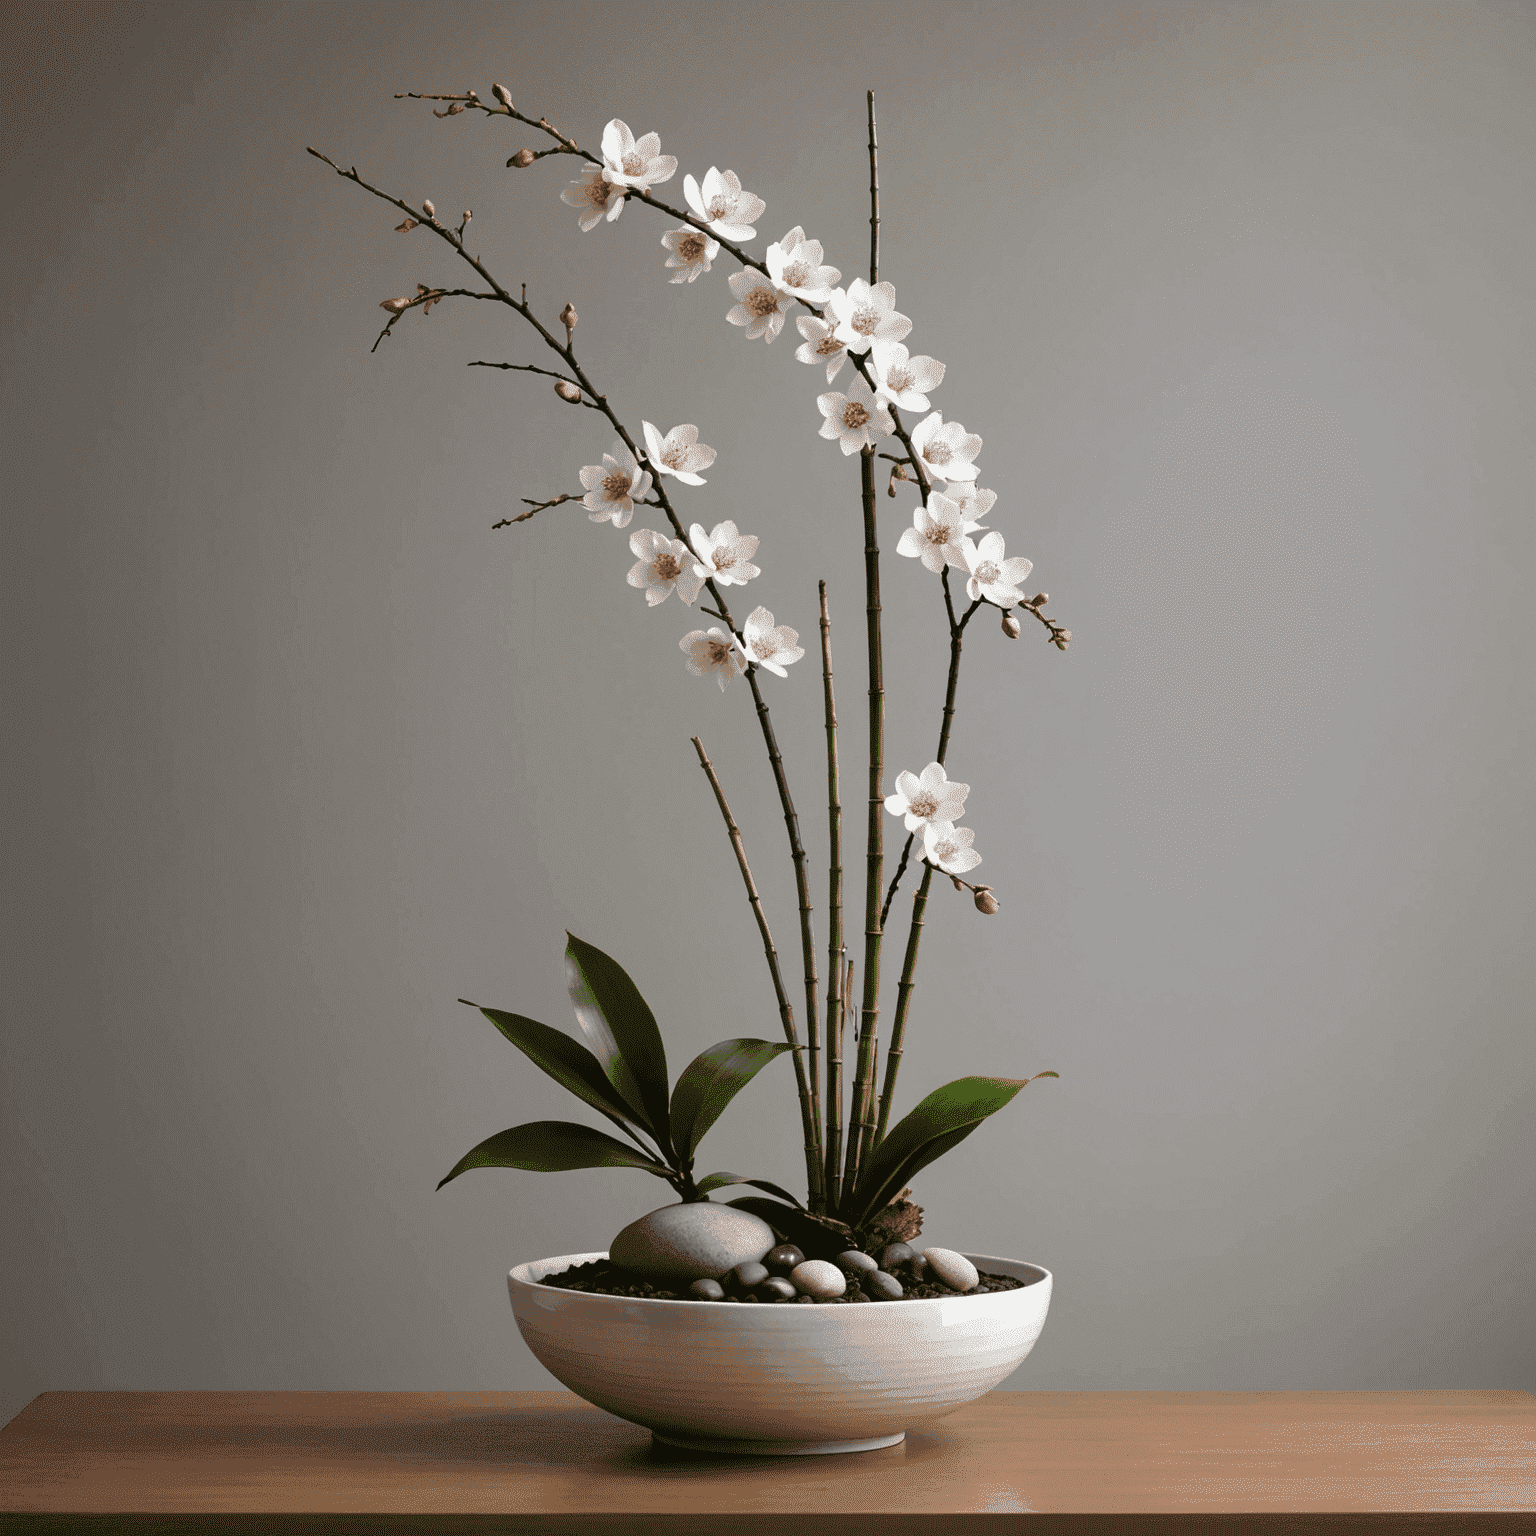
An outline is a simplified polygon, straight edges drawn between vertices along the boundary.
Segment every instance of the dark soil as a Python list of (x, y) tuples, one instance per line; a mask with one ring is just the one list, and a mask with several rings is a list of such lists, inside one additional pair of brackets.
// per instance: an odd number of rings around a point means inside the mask
[[(782, 1298), (756, 1288), (733, 1292), (728, 1285), (723, 1302), (706, 1301), (690, 1294), (686, 1286), (669, 1290), (604, 1260), (594, 1260), (545, 1277), (539, 1284), (587, 1293), (690, 1302), (703, 1305), (742, 1303), (794, 1305), (811, 1303), (812, 1297)], [(1025, 1282), (1009, 1276), (980, 1271), (979, 1284), (969, 1292), (957, 1293), (942, 1283), (919, 1275), (909, 1263), (902, 1263), (891, 1271), (904, 1287), (901, 1300), (930, 1299), (964, 1294), (969, 1296), (1021, 1288)], [(814, 1302), (823, 1305), (886, 1301), (883, 1297), (872, 1296), (859, 1287), (860, 1272), (844, 1267), (847, 1290), (843, 1296)]]

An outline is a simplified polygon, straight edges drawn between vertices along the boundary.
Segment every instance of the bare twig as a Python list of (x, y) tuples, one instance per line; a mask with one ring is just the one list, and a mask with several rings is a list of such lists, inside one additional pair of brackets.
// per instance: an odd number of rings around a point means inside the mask
[(778, 1004), (785, 1037), (792, 1049), (804, 1129), (808, 1192), (816, 1197), (822, 1188), (822, 1169), (816, 1121), (812, 1115), (806, 1079), (806, 1067), (793, 1016), (793, 1010), (785, 990), (769, 926), (746, 855), (743, 838), (731, 812), (717, 774), (698, 736), (691, 740), (708, 779), (727, 827), (761, 937)]
[(562, 494), (549, 500), (536, 502), (529, 498), (519, 498), (531, 509), (508, 519), (503, 519), (493, 524), (492, 528), (497, 529), (527, 520), (540, 511), (572, 501), (581, 500), (579, 496), (568, 494)]

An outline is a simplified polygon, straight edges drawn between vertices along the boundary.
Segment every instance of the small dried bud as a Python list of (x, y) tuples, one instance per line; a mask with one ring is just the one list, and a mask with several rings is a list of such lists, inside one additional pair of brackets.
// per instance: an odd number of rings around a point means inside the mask
[(978, 911), (985, 915), (995, 915), (999, 909), (999, 903), (989, 887), (981, 887), (974, 892), (974, 903)]
[(581, 392), (577, 387), (565, 380), (558, 380), (554, 386), (554, 391), (561, 399), (571, 403), (579, 403), (582, 398)]
[(559, 318), (567, 331), (568, 337), (577, 325), (579, 317), (572, 304), (568, 301), (561, 313)]
[(394, 314), (400, 314), (411, 305), (411, 299), (404, 297), (395, 297), (381, 302), (380, 306)]
[(424, 212), (429, 219), (435, 219), (436, 215), (435, 207), (431, 200), (424, 200), (422, 207)]
[(1041, 592), (1036, 594), (1029, 601), (1029, 606), (1037, 609), (1045, 606), (1049, 602), (1048, 594)]
[(462, 223), (461, 227), (468, 224), (472, 220), (473, 216), (472, 210), (466, 209), (462, 211)]
[(1015, 640), (1019, 639), (1021, 634), (1021, 626), (1016, 617), (1010, 612), (1005, 611), (1002, 616), (1001, 623), (1002, 631), (1006, 637)]
[(536, 159), (535, 152), (525, 147), (518, 150), (507, 162), (508, 167), (525, 168), (532, 165)]
[(1065, 651), (1072, 638), (1070, 630), (1060, 630), (1053, 635), (1053, 641), (1059, 649)]
[(409, 232), (418, 226), (418, 221), (413, 218), (407, 217), (401, 224), (395, 227), (396, 232)]
[(509, 110), (513, 109), (513, 102), (509, 92), (500, 83), (493, 83), (492, 90), (494, 98)]
[(465, 103), (461, 101), (454, 101), (443, 111), (432, 110), (435, 117), (443, 117), (460, 114), (465, 110)]

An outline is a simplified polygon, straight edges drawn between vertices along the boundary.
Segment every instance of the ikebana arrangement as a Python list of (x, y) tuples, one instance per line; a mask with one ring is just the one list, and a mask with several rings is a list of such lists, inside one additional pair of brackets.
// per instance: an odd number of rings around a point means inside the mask
[[(700, 737), (691, 742), (719, 809), (762, 943), (783, 1039), (729, 1038), (700, 1053), (671, 1085), (661, 1031), (634, 982), (611, 955), (571, 935), (564, 955), (570, 996), (583, 1040), (494, 1006), (479, 1011), (541, 1069), (629, 1139), (557, 1119), (516, 1126), (480, 1142), (441, 1181), (475, 1168), (636, 1168), (669, 1183), (678, 1200), (630, 1223), (603, 1255), (548, 1270), (543, 1285), (658, 1302), (888, 1302), (1016, 1288), (1033, 1280), (979, 1270), (966, 1255), (914, 1246), (924, 1213), (910, 1198), (911, 1180), (1014, 1098), (1031, 1078), (964, 1076), (935, 1089), (894, 1125), (889, 1121), (916, 990), (917, 961), (932, 887), (946, 881), (984, 916), (1000, 911), (997, 892), (969, 878), (982, 862), (964, 817), (971, 786), (947, 776), (964, 638), (982, 611), (998, 613), (1001, 636), (1015, 642), (1028, 622), (1062, 652), (1072, 638), (1023, 587), (1032, 562), (1006, 553), (1003, 533), (984, 525), (999, 498), (978, 484), (982, 438), (929, 406), (946, 365), (906, 345), (914, 326), (879, 273), (879, 167), (873, 92), (868, 96), (869, 274), (848, 280), (798, 224), (756, 256), (750, 250), (767, 207), (730, 169), (683, 176), (684, 208), (662, 199), (678, 160), (615, 117), (592, 153), (544, 118), (525, 115), (499, 84), (488, 102), (474, 92), (400, 94), (435, 103), (439, 119), (475, 113), (535, 129), (548, 143), (515, 150), (506, 165), (522, 171), (549, 157), (568, 157), (579, 173), (560, 194), (589, 234), (634, 208), (664, 215), (656, 277), (691, 287), (728, 256), (731, 305), (721, 315), (742, 341), (771, 345), (791, 320), (801, 340), (793, 355), (824, 386), (806, 423), (858, 465), (860, 514), (848, 526), (863, 538), (868, 735), (862, 943), (845, 925), (843, 796), (827, 583), (818, 583), (828, 842), (825, 988), (819, 975), (809, 860), (763, 677), (786, 679), (807, 654), (797, 631), (760, 603), (738, 619), (729, 602), (772, 567), (773, 538), (686, 510), (717, 456), (694, 425), (627, 421), (578, 356), (574, 305), (546, 324), (523, 286), (501, 282), (466, 241), (472, 213), (445, 220), (429, 200), (413, 206), (312, 149), (308, 152), (404, 215), (397, 232), (425, 231), (475, 278), (471, 286), (418, 283), (416, 294), (390, 298), (375, 350), (408, 312), (468, 298), (521, 316), (555, 365), (483, 360), (472, 364), (550, 378), (557, 398), (602, 417), (601, 434), (578, 433), (581, 489), (523, 501), (527, 509), (493, 524), (504, 529), (571, 502), (603, 529), (627, 530), (641, 507), (663, 525), (629, 532), (626, 581), (656, 610), (672, 598), (714, 621), (677, 639), (687, 671), (728, 691), (740, 678), (761, 733), (784, 818), (797, 892), (804, 1010), (801, 1021), (726, 791)], [(933, 761), (886, 784), (880, 560), (891, 538), (877, 516), (881, 478), (888, 499), (911, 497), (894, 550), (929, 571), (948, 626), (949, 666)], [(792, 1059), (807, 1171), (804, 1201), (770, 1181), (724, 1170), (695, 1177), (697, 1146), (737, 1093), (778, 1055)], [(915, 880), (882, 1079), (879, 1075), (883, 945), (893, 902), (910, 870)], [(887, 879), (886, 816), (899, 818), (906, 838)], [(737, 1184), (761, 1190), (718, 1204), (709, 1196)], [(844, 1045), (853, 1028), (852, 1094), (846, 1090)]]

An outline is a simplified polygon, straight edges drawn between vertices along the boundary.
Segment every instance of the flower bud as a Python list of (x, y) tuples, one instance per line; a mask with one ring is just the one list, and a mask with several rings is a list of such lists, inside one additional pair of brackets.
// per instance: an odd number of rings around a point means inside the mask
[(381, 302), (380, 306), (397, 315), (409, 307), (412, 301), (405, 297), (395, 297)]
[(558, 380), (554, 386), (554, 391), (561, 399), (571, 403), (580, 403), (582, 396), (581, 391), (575, 386), (565, 380)]
[(525, 147), (518, 150), (507, 162), (507, 167), (526, 168), (534, 163), (536, 156), (532, 150)]
[(1048, 594), (1041, 592), (1036, 594), (1029, 601), (1029, 606), (1037, 609), (1045, 606), (1049, 602)]
[(1021, 632), (1021, 627), (1018, 620), (1011, 612), (1006, 611), (1002, 614), (1001, 625), (1002, 631), (1008, 638), (1016, 640), (1020, 638)]
[(577, 325), (579, 317), (572, 304), (568, 301), (559, 317), (568, 334), (572, 332)]
[(1053, 636), (1053, 641), (1059, 649), (1065, 651), (1072, 638), (1070, 630), (1059, 630)]
[(978, 911), (985, 915), (995, 915), (999, 909), (999, 903), (989, 887), (981, 887), (974, 892), (974, 903)]
[(500, 83), (493, 83), (492, 90), (494, 98), (509, 110), (513, 109), (513, 102), (509, 92)]
[(435, 207), (431, 200), (424, 200), (422, 206), (424, 212), (429, 219), (435, 219), (436, 215)]

